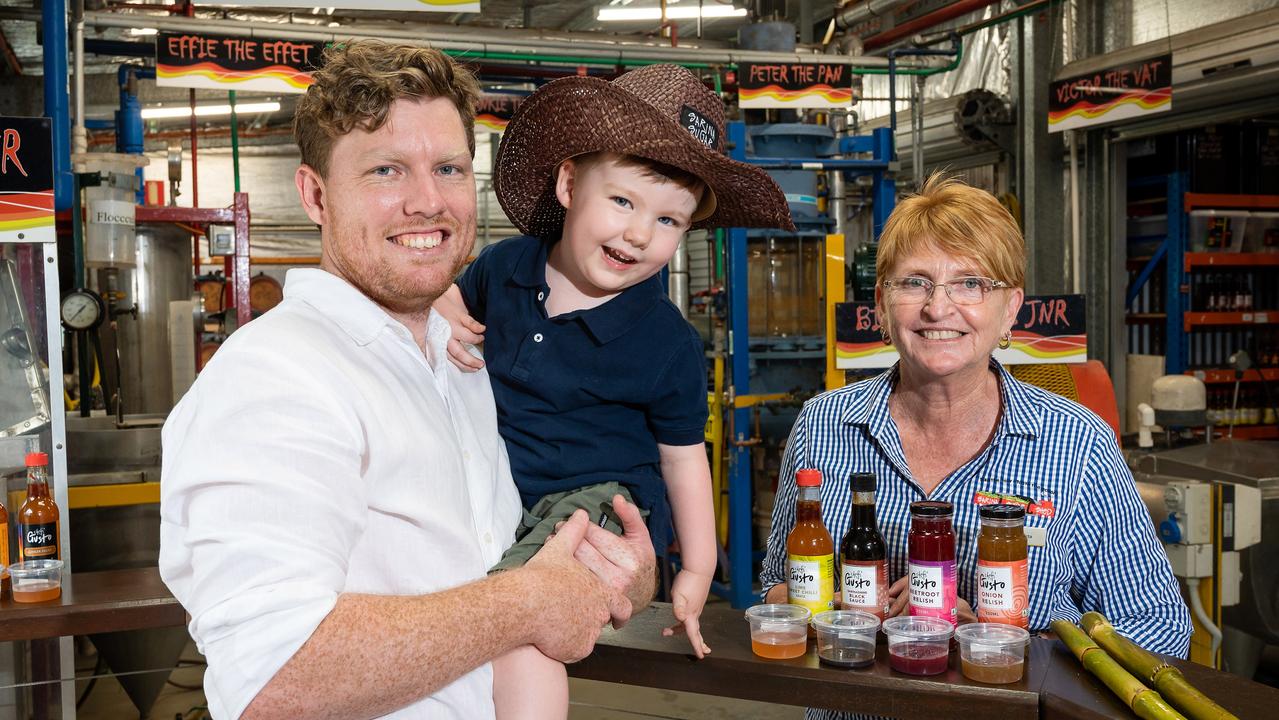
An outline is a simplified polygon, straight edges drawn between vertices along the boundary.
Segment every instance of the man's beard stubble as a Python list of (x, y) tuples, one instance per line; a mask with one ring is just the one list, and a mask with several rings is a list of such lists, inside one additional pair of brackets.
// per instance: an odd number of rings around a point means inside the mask
[[(376, 303), (392, 313), (407, 315), (425, 315), (435, 300), (447, 290), (466, 264), (474, 244), (474, 232), (471, 226), (449, 217), (431, 219), (433, 224), (446, 226), (449, 232), (448, 244), (462, 244), (464, 248), (455, 250), (447, 274), (431, 280), (430, 285), (415, 277), (413, 281), (405, 282), (386, 258), (380, 257), (376, 265), (371, 267), (367, 263), (347, 262), (347, 253), (354, 247), (361, 247), (360, 230), (356, 229), (348, 235), (342, 226), (335, 227), (337, 237), (355, 235), (355, 242), (334, 242), (343, 251), (330, 253), (336, 269), (349, 282)], [(385, 234), (378, 241), (390, 243), (386, 238), (406, 231), (397, 230)]]

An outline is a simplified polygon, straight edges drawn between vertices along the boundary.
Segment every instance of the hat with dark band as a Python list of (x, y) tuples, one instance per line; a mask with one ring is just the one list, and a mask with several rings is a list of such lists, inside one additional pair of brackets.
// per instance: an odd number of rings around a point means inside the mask
[(662, 64), (637, 68), (609, 82), (595, 77), (570, 77), (553, 80), (529, 96), (517, 110), (504, 131), (497, 157), (494, 178), (495, 192), (508, 217), (521, 232), (540, 237), (558, 237), (566, 214), (555, 193), (555, 171), (565, 160), (588, 153), (605, 152), (636, 156), (678, 168), (703, 180), (714, 199), (699, 206), (702, 216), (694, 217), (693, 228), (730, 227), (756, 227), (794, 230), (784, 193), (762, 169), (729, 159), (724, 153), (726, 145), (723, 103), (702, 82), (684, 67)]

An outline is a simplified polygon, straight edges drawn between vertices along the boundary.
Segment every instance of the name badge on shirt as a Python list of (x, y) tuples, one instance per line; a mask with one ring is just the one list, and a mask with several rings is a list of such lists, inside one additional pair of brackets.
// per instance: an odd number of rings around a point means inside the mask
[[(1052, 500), (1047, 498), (1039, 500), (1019, 495), (1005, 494), (979, 490), (974, 493), (973, 501), (977, 506), (1000, 504), (1011, 504), (1020, 506), (1025, 509), (1028, 516), (1049, 519), (1055, 516), (1055, 507)], [(1023, 529), (1027, 539), (1028, 546), (1035, 547), (1045, 547), (1047, 537), (1047, 528), (1025, 525)]]

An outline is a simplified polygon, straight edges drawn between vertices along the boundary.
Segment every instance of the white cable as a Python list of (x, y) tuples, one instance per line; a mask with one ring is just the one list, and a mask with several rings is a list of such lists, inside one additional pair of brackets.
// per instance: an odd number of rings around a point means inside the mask
[(1193, 614), (1211, 638), (1211, 644), (1210, 667), (1217, 668), (1217, 656), (1222, 640), (1221, 630), (1213, 623), (1206, 613), (1198, 592), (1200, 582), (1200, 578), (1186, 578), (1190, 599), (1190, 603)]

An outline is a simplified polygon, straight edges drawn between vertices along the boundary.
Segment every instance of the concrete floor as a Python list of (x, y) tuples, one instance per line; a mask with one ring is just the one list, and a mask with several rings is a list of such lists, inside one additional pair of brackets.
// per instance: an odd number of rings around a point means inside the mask
[[(803, 708), (764, 704), (697, 694), (639, 688), (612, 683), (570, 679), (570, 720), (639, 720), (643, 718), (664, 718), (682, 720), (732, 720), (743, 718), (754, 720), (802, 720)], [(184, 664), (173, 672), (150, 714), (150, 720), (201, 720), (209, 716), (203, 710), (205, 699), (202, 690), (187, 690), (174, 685), (200, 686), (205, 666)], [(139, 717), (136, 710), (118, 682), (111, 677), (99, 679), (77, 714), (78, 720), (128, 720)], [(196, 660), (200, 657), (192, 643), (182, 655), (183, 659)], [(77, 683), (77, 696), (87, 687), (87, 679)], [(80, 659), (80, 666), (91, 665), (93, 660)], [(77, 673), (83, 677), (90, 672)]]

